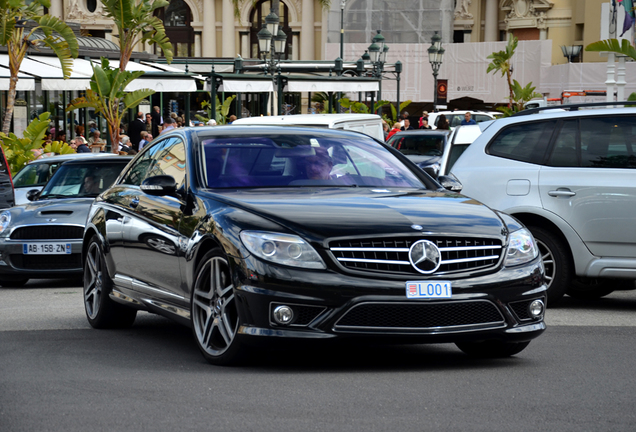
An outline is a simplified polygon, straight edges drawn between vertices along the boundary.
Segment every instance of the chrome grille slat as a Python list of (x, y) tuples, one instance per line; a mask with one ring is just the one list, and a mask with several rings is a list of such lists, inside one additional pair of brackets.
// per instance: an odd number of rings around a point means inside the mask
[(448, 274), (479, 270), (487, 270), (494, 267), (499, 263), (504, 248), (499, 240), (488, 238), (459, 238), (426, 236), (391, 239), (356, 239), (335, 241), (330, 244), (330, 250), (338, 262), (348, 269), (366, 271), (403, 274), (421, 274), (410, 265), (409, 256), (409, 251), (412, 244), (424, 239), (434, 242), (440, 251), (442, 258), (441, 266), (434, 274)]

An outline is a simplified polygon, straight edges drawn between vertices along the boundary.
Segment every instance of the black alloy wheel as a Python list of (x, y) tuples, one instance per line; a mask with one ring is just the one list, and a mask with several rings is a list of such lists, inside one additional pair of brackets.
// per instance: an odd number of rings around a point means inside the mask
[(85, 309), (88, 321), (92, 327), (100, 329), (111, 328), (127, 328), (133, 325), (136, 316), (137, 310), (124, 306), (113, 301), (109, 296), (113, 285), (106, 268), (102, 249), (98, 236), (93, 236), (90, 241), (85, 259), (83, 287)]
[(548, 299), (547, 303), (548, 307), (556, 305), (560, 302), (564, 295), (572, 280), (572, 264), (566, 247), (561, 239), (551, 231), (534, 226), (528, 227), (535, 239), (544, 265)]
[(236, 302), (236, 298), (232, 281), (231, 272), (227, 259), (222, 250), (217, 248), (210, 251), (203, 258), (197, 269), (191, 303), (191, 317), (194, 337), (203, 355), (208, 362), (217, 365), (228, 365), (237, 363), (245, 357), (246, 351), (238, 335), (239, 319)]
[(480, 342), (460, 342), (456, 343), (457, 347), (466, 354), (472, 357), (481, 358), (500, 358), (509, 357), (517, 354), (524, 350), (528, 346), (530, 342), (514, 342), (492, 341), (482, 341)]

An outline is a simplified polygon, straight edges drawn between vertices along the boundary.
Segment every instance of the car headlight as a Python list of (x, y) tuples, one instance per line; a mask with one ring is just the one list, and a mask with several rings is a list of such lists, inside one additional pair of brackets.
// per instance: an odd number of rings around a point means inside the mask
[(264, 260), (284, 265), (298, 267), (314, 269), (325, 269), (326, 266), (318, 254), (311, 246), (298, 236), (274, 233), (270, 232), (250, 231), (241, 231), (240, 237), (245, 246), (251, 253)]
[(511, 233), (505, 262), (505, 266), (516, 266), (530, 261), (536, 258), (539, 252), (537, 246), (531, 233), (525, 229), (521, 229)]
[(10, 223), (11, 221), (11, 212), (9, 211), (3, 211), (0, 215), (0, 233), (4, 232)]

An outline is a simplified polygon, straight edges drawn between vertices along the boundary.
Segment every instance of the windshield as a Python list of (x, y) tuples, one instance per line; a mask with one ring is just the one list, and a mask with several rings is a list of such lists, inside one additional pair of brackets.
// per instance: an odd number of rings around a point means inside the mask
[(351, 138), (336, 138), (324, 135), (296, 135), (283, 134), (257, 137), (217, 137), (203, 140), (206, 183), (211, 188), (297, 187), (312, 186), (355, 187), (394, 187), (425, 188), (420, 180), (392, 154), (372, 139), (362, 136)]
[(26, 166), (16, 174), (13, 180), (14, 187), (43, 186), (50, 178), (61, 164), (61, 162), (55, 162), (53, 163), (44, 163), (30, 164)]
[(83, 197), (95, 197), (104, 190), (114, 183), (117, 177), (128, 161), (128, 159), (118, 161), (114, 161), (107, 163), (91, 163), (77, 164), (77, 163), (62, 165), (43, 189), (38, 199)]
[(442, 155), (444, 147), (444, 138), (438, 135), (428, 136), (424, 135), (402, 136), (396, 134), (389, 144), (401, 152), (405, 155), (432, 156), (438, 156)]

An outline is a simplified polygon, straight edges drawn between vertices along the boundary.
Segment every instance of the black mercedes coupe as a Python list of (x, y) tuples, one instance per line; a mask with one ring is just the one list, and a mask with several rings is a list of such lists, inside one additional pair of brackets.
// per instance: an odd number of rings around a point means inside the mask
[(233, 364), (247, 357), (253, 350), (275, 341), (316, 341), (349, 338), (374, 338), (382, 342), (419, 343), (454, 343), (469, 356), (496, 357), (516, 355), (545, 330), (544, 316), (546, 297), (543, 265), (531, 233), (515, 219), (443, 187), (396, 150), (359, 133), (312, 128), (253, 126), (179, 128), (156, 139), (135, 157), (112, 186), (97, 198), (90, 209), (83, 241), (84, 301), (88, 320), (94, 328), (131, 327), (139, 310), (160, 314), (192, 327), (195, 341), (206, 359), (213, 364)]

